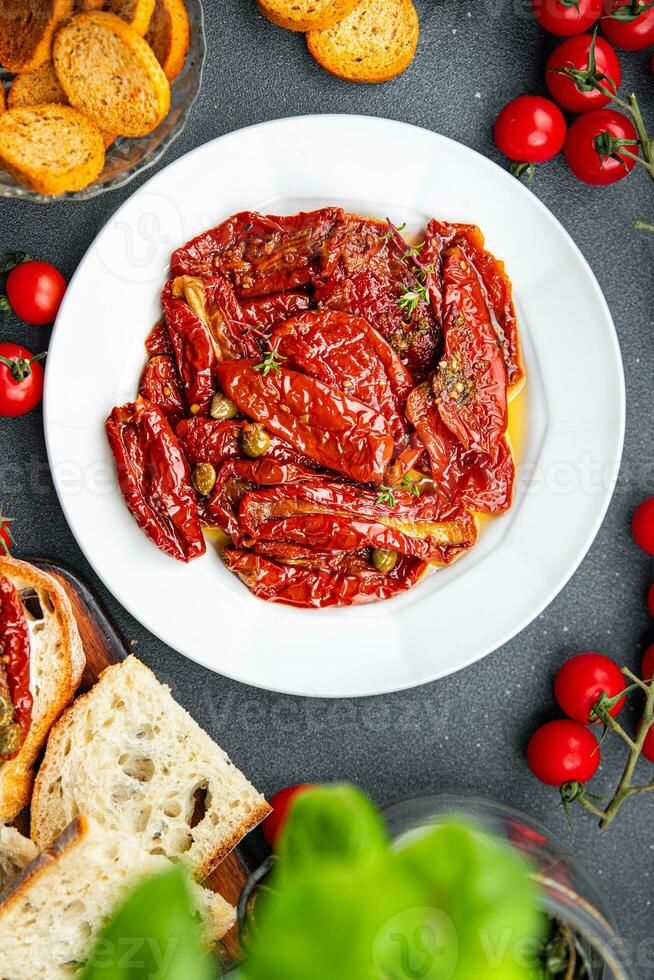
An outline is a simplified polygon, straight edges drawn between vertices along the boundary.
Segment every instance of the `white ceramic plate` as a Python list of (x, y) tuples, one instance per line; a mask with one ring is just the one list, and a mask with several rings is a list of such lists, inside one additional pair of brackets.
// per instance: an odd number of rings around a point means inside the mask
[[(591, 544), (610, 501), (621, 454), (624, 428), (624, 383), (619, 349), (609, 310), (591, 270), (568, 235), (534, 195), (504, 171), (466, 147), (422, 129), (376, 118), (325, 115), (281, 120), (233, 133), (194, 150), (153, 177), (112, 216), (85, 256), (67, 292), (50, 345), (45, 398), (46, 439), (55, 485), (69, 524), (93, 568), (121, 603), (154, 634), (183, 654), (213, 670), (252, 685), (294, 694), (336, 697), (378, 694), (417, 685), (460, 669), (500, 646), (533, 620), (569, 579)], [(300, 611), (259, 601), (225, 568), (214, 550), (187, 567), (160, 553), (145, 537), (127, 511), (118, 490), (102, 424), (113, 406), (133, 398), (144, 361), (143, 339), (159, 315), (159, 294), (172, 249), (230, 214), (248, 208), (279, 214), (329, 205), (407, 223), (417, 233), (430, 216), (480, 224), (489, 248), (505, 261), (514, 286), (529, 381), (527, 391), (528, 436), (519, 461), (518, 489), (511, 514), (489, 523), (473, 551), (449, 569), (437, 571), (404, 596), (368, 607), (340, 610)]]

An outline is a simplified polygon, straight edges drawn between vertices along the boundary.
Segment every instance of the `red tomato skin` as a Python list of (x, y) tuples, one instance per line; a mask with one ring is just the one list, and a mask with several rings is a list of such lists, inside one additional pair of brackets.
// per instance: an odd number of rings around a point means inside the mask
[[(41, 400), (43, 394), (44, 374), (41, 364), (37, 361), (31, 365), (31, 375), (20, 382), (13, 381), (9, 367), (0, 362), (0, 417), (15, 417), (25, 414), (33, 409)], [(31, 352), (24, 348), (11, 343), (0, 343), (0, 356), (13, 360), (21, 357), (28, 361), (34, 356)]]
[[(592, 35), (585, 34), (567, 39), (553, 51), (548, 60), (546, 68), (546, 83), (552, 98), (563, 108), (574, 113), (583, 113), (609, 104), (610, 98), (595, 89), (585, 93), (578, 89), (573, 80), (555, 70), (560, 68), (571, 67), (581, 70), (588, 68), (589, 54)], [(622, 75), (619, 59), (612, 46), (603, 38), (598, 35), (595, 46), (595, 57), (597, 72), (611, 79), (615, 84), (616, 90), (620, 86)], [(603, 87), (611, 90), (607, 82), (603, 82)]]
[(8, 275), (6, 285), (7, 298), (16, 315), (25, 322), (31, 325), (44, 325), (52, 323), (55, 319), (67, 287), (66, 281), (58, 269), (48, 263), (39, 261), (27, 261), (13, 268)]
[(654, 642), (646, 650), (643, 656), (641, 668), (642, 679), (649, 683), (654, 675)]
[(494, 125), (494, 136), (496, 144), (503, 154), (513, 161), (537, 163), (544, 162), (556, 156), (562, 148), (565, 141), (566, 123), (560, 109), (550, 100), (543, 97), (526, 95), (518, 97), (505, 105), (498, 115)]
[(535, 18), (544, 29), (560, 36), (572, 36), (588, 30), (600, 17), (602, 10), (602, 0), (580, 0), (578, 7), (573, 4), (568, 6), (558, 0), (532, 0), (532, 6)]
[[(611, 158), (601, 161), (594, 144), (595, 137), (605, 131), (611, 132), (614, 137), (621, 139), (636, 139), (637, 133), (629, 118), (611, 109), (597, 109), (579, 116), (569, 128), (564, 150), (567, 163), (574, 174), (584, 183), (595, 186), (604, 186), (612, 184), (624, 178), (635, 167), (635, 161), (623, 157), (624, 167), (618, 160)], [(637, 145), (627, 148), (636, 154), (638, 150)]]
[[(654, 7), (649, 7), (633, 20), (629, 21), (620, 21), (608, 16), (601, 16), (601, 28), (606, 37), (618, 48), (632, 51), (644, 49), (654, 44)], [(605, 15), (610, 14), (618, 8), (631, 5), (632, 0), (604, 0), (603, 7)]]
[[(611, 698), (624, 690), (626, 686), (624, 676), (615, 662), (602, 654), (591, 652), (576, 655), (563, 664), (556, 676), (554, 683), (554, 690), (556, 701), (567, 716), (583, 724), (599, 724), (599, 719), (590, 722), (590, 711), (603, 691)], [(610, 715), (615, 717), (622, 709), (626, 700), (623, 698), (610, 709)]]
[(284, 788), (274, 795), (269, 801), (272, 811), (262, 825), (264, 836), (271, 849), (275, 850), (278, 839), (292, 803), (299, 793), (316, 787), (311, 784), (298, 784)]
[(654, 556), (654, 497), (650, 497), (641, 503), (634, 513), (632, 520), (632, 534), (635, 541), (638, 546), (649, 555)]
[(9, 553), (13, 542), (11, 531), (6, 517), (0, 515), (0, 555)]
[(645, 738), (642, 749), (642, 754), (650, 763), (654, 763), (654, 724), (649, 729)]
[(560, 719), (545, 724), (535, 731), (530, 740), (527, 749), (527, 762), (534, 776), (546, 785), (560, 786), (569, 781), (587, 782), (595, 775), (600, 763), (600, 753), (598, 744), (593, 734), (579, 722), (566, 719)]

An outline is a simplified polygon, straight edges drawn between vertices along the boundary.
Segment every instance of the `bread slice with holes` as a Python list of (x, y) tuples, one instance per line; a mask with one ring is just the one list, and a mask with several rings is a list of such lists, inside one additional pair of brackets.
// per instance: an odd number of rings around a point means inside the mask
[(368, 83), (378, 83), (390, 80), (403, 72), (413, 60), (419, 39), (419, 22), (417, 12), (411, 0), (361, 0), (353, 12), (333, 27), (319, 31), (313, 30), (307, 33), (307, 42), (310, 53), (328, 72), (342, 79)]
[(128, 137), (142, 137), (154, 130), (168, 113), (170, 106), (170, 85), (163, 70), (148, 43), (117, 15), (103, 12), (78, 14), (57, 32), (53, 48), (53, 60), (56, 73), (70, 103), (86, 113), (101, 129)]
[(38, 850), (33, 842), (13, 827), (7, 826), (0, 826), (0, 895), (7, 887), (23, 870), (29, 864), (38, 856)]
[(4, 169), (23, 185), (36, 192), (45, 195), (57, 195), (83, 189), (95, 180), (103, 169), (105, 159), (104, 140), (97, 126), (82, 113), (68, 106), (46, 104), (8, 110), (0, 116), (0, 169)]
[(152, 49), (170, 83), (178, 76), (184, 66), (190, 43), (190, 23), (184, 0), (157, 0), (154, 11), (146, 36), (146, 40)]
[[(42, 104), (55, 104), (68, 105), (68, 100), (50, 61), (40, 67), (29, 72), (22, 73), (13, 79), (8, 95), (7, 104), (9, 109)], [(106, 150), (115, 141), (115, 134), (101, 131), (104, 146)]]
[(50, 58), (53, 35), (58, 25), (71, 16), (73, 9), (73, 0), (3, 0), (0, 4), (0, 65), (12, 72), (28, 71), (41, 65)]
[(33, 767), (45, 742), (51, 727), (71, 701), (80, 682), (85, 663), (83, 648), (69, 599), (63, 589), (55, 579), (31, 565), (8, 556), (0, 556), (0, 573), (12, 582), (21, 595), (30, 633), (31, 654), (30, 673), (30, 686), (33, 697), (32, 721), (28, 735), (18, 755), (9, 761), (0, 763), (0, 822), (7, 823), (13, 820), (29, 801), (33, 780)]
[[(135, 884), (170, 867), (168, 859), (143, 852), (133, 838), (98, 826), (81, 816), (71, 823), (49, 851), (37, 857), (0, 897), (0, 977), (10, 980), (69, 980), (88, 957), (99, 932), (117, 904)], [(225, 935), (235, 922), (235, 910), (219, 895), (193, 883), (190, 894), (202, 921), (207, 942), (213, 942)]]
[(46, 848), (75, 816), (84, 813), (104, 826), (133, 836), (146, 851), (184, 861), (200, 881), (271, 811), (266, 802), (222, 751), (177, 702), (146, 666), (131, 655), (121, 664), (107, 668), (93, 688), (73, 704), (52, 731), (34, 789), (31, 808), (31, 836), (40, 848)]
[(341, 21), (353, 11), (361, 0), (257, 0), (259, 8), (265, 17), (278, 26), (291, 30), (304, 32), (311, 30), (320, 30), (329, 28)]

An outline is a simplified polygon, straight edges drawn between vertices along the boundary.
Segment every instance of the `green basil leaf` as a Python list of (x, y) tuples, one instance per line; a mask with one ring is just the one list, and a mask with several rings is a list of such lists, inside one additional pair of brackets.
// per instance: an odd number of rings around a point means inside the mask
[(102, 931), (79, 980), (216, 980), (217, 968), (204, 950), (198, 918), (193, 909), (184, 872), (180, 868), (173, 867), (139, 884), (132, 890)]

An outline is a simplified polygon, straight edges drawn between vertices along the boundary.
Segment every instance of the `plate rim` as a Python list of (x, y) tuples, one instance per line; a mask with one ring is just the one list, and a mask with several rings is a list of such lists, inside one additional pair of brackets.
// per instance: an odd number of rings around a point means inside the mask
[[(615, 458), (594, 519), (575, 560), (535, 608), (520, 619), (513, 628), (506, 630), (499, 642), (493, 640), (477, 649), (473, 654), (460, 660), (456, 667), (440, 669), (435, 658), (429, 675), (410, 679), (400, 685), (371, 685), (364, 691), (300, 691), (295, 687), (282, 684), (275, 685), (244, 679), (231, 671), (211, 664), (194, 654), (171, 647), (180, 655), (219, 675), (255, 688), (285, 695), (332, 700), (336, 699), (373, 697), (413, 689), (458, 672), (484, 658), (505, 645), (537, 619), (569, 582), (587, 555), (605, 518), (615, 490), (624, 448), (626, 421), (626, 392), (624, 368), (617, 331), (607, 302), (593, 269), (570, 234), (543, 202), (493, 160), (462, 142), (420, 126), (398, 120), (353, 113), (313, 113), (268, 120), (225, 133), (195, 147), (158, 170), (128, 196), (118, 209), (110, 214), (89, 245), (69, 283), (69, 291), (74, 286), (98, 240), (110, 223), (116, 220), (138, 194), (149, 192), (150, 185), (179, 164), (215, 145), (236, 140), (248, 133), (286, 125), (292, 126), (319, 122), (325, 124), (356, 120), (384, 128), (410, 129), (472, 155), (484, 167), (490, 167), (517, 195), (525, 195), (558, 234), (563, 236), (582, 267), (605, 316), (615, 377), (619, 391), (618, 435)], [(43, 410), (43, 421), (47, 456), (57, 497), (72, 535), (94, 573), (117, 602), (159, 641), (168, 646), (169, 642), (137, 610), (129, 597), (115, 592), (100, 574), (84, 542), (79, 538), (72, 519), (53, 467), (55, 422), (50, 419), (48, 409), (53, 381), (48, 380), (52, 375), (46, 371)], [(57, 333), (54, 329), (49, 352), (56, 357)], [(61, 307), (60, 315), (66, 308), (67, 295)]]

